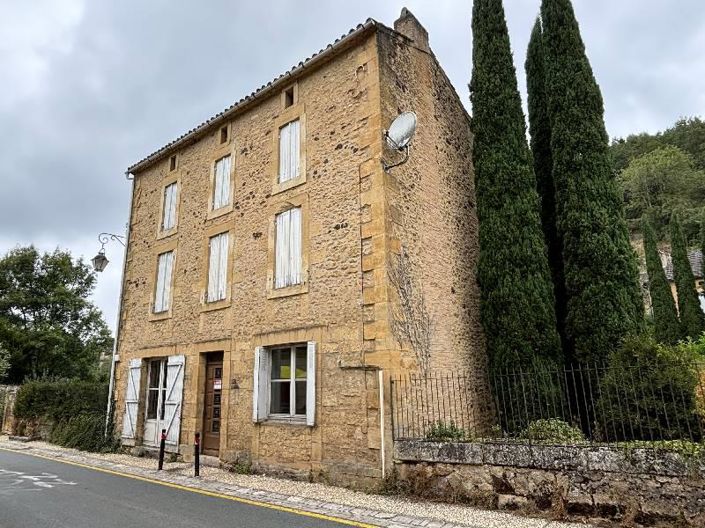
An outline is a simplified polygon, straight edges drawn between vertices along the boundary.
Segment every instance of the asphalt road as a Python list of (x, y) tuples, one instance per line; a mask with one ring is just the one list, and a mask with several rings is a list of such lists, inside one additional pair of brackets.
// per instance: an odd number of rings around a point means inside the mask
[(212, 527), (233, 528), (304, 527), (329, 528), (345, 526), (343, 524), (252, 505), (116, 475), (0, 449), (0, 528), (105, 528), (118, 527), (163, 528)]

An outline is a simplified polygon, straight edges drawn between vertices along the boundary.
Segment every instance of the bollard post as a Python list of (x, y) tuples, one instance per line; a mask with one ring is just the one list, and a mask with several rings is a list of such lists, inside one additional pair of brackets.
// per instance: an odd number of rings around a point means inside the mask
[(194, 467), (195, 475), (197, 478), (200, 474), (200, 433), (196, 432), (195, 434), (194, 453), (194, 457), (195, 465)]
[(164, 461), (165, 449), (166, 433), (166, 429), (162, 429), (160, 442), (159, 453), (158, 466), (158, 470), (162, 470)]

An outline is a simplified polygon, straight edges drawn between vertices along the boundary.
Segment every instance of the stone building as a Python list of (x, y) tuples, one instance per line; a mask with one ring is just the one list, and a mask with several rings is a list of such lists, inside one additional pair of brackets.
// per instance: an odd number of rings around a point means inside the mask
[[(167, 429), (167, 449), (190, 456), (196, 432), (202, 434), (202, 452), (226, 462), (252, 465), (254, 469), (356, 486), (377, 484), (392, 453), (389, 401), (384, 398), (392, 373), (465, 368), (484, 373), (486, 362), (478, 309), (479, 293), (474, 276), (478, 247), (471, 152), (470, 117), (429, 47), (427, 32), (406, 8), (391, 29), (372, 19), (222, 112), (127, 169), (133, 185), (115, 372), (116, 420), (124, 445), (157, 446), (161, 429)], [(384, 164), (400, 161), (404, 155), (388, 146), (384, 130), (403, 111), (415, 111), (419, 122), (407, 163), (385, 172)]]

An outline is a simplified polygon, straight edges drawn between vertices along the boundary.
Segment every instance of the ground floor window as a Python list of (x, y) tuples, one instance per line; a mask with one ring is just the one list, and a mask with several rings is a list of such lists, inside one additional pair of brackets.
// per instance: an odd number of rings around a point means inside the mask
[(156, 359), (149, 361), (149, 367), (148, 378), (149, 382), (147, 398), (146, 419), (151, 420), (159, 419), (163, 421), (165, 414), (165, 407), (167, 383), (167, 376), (166, 372), (167, 362), (166, 358), (162, 359)]
[(270, 415), (305, 416), (306, 412), (307, 354), (307, 348), (305, 344), (271, 349), (269, 354), (271, 363), (270, 394)]
[(299, 421), (308, 425), (314, 425), (315, 416), (316, 392), (315, 369), (316, 359), (316, 346), (315, 341), (267, 347), (258, 347), (255, 351), (255, 361), (253, 403), (253, 421), (258, 422), (269, 419)]

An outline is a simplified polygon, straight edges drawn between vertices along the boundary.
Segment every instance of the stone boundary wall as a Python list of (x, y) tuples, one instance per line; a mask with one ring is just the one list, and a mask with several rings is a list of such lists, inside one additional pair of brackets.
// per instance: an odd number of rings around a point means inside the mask
[(0, 385), (0, 434), (13, 434), (14, 415), (13, 412), (16, 395), (19, 388), (18, 386), (4, 385)]
[(705, 526), (705, 457), (695, 458), (661, 450), (599, 446), (561, 446), (494, 443), (453, 443), (410, 440), (396, 442), (394, 450), (397, 484), (402, 490), (427, 498), (465, 502), (489, 508), (512, 509), (561, 517), (618, 521), (629, 526)]

